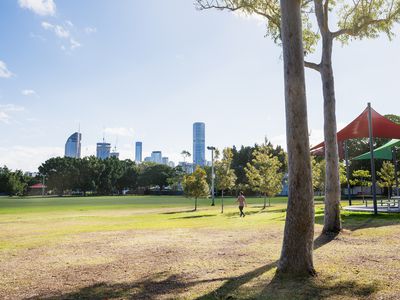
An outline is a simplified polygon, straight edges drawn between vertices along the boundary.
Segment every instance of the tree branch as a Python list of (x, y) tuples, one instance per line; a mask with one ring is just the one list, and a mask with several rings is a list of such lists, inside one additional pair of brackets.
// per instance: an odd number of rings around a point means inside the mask
[(361, 31), (365, 30), (369, 26), (374, 25), (378, 25), (383, 23), (390, 22), (391, 17), (386, 19), (384, 19), (370, 20), (366, 21), (360, 25), (354, 28), (344, 28), (332, 33), (333, 38), (336, 38), (342, 35), (346, 34), (352, 36), (358, 36)]
[(308, 68), (312, 69), (318, 72), (322, 71), (321, 70), (321, 65), (319, 64), (314, 63), (306, 61), (304, 61), (304, 66)]
[[(391, 22), (397, 18), (400, 13), (400, 8), (398, 8), (394, 11), (392, 11), (393, 9), (393, 1), (392, 4), (390, 8), (386, 17), (387, 18), (375, 19), (370, 19), (366, 16), (361, 16), (360, 18), (361, 24), (352, 28), (348, 27), (349, 28), (344, 28), (332, 33), (333, 38), (336, 38), (342, 35), (357, 36), (364, 30), (368, 28), (369, 26), (373, 25), (377, 25)], [(347, 18), (348, 18), (350, 14), (346, 17)]]

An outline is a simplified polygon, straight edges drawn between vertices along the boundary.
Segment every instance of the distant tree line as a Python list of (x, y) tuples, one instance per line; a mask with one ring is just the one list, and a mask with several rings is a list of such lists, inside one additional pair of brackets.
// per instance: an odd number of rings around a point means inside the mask
[(3, 194), (13, 196), (21, 196), (26, 194), (30, 185), (36, 183), (36, 179), (26, 175), (20, 170), (12, 171), (5, 166), (0, 168), (0, 195)]
[(152, 188), (157, 188), (161, 190), (170, 185), (174, 186), (174, 180), (181, 172), (180, 167), (172, 168), (166, 165), (145, 162), (139, 165), (131, 160), (120, 160), (114, 157), (106, 159), (99, 159), (93, 156), (80, 159), (65, 157), (58, 157), (49, 159), (39, 167), (39, 173), (45, 176), (47, 188), (60, 196), (69, 191), (77, 191), (85, 195), (89, 192), (96, 195), (115, 195), (122, 194), (126, 191), (135, 192), (140, 191), (144, 192)]
[[(120, 160), (114, 157), (102, 160), (91, 156), (79, 159), (66, 157), (57, 157), (48, 159), (39, 168), (40, 175), (36, 178), (25, 176), (21, 170), (12, 171), (5, 167), (0, 169), (0, 194), (15, 195), (23, 195), (27, 194), (29, 186), (44, 180), (47, 192), (58, 195), (72, 194), (91, 195), (120, 195), (127, 191), (131, 193), (143, 193), (159, 191), (182, 191), (184, 186), (185, 172), (181, 166), (173, 168), (165, 165), (146, 162), (137, 164), (131, 160)], [(219, 151), (215, 151), (217, 155), (215, 162), (216, 174), (216, 188), (219, 193), (236, 194), (240, 189), (248, 193), (267, 195), (260, 187), (255, 184), (257, 175), (249, 176), (250, 166), (255, 164), (254, 155), (263, 149), (267, 149), (268, 155), (275, 158), (274, 166), (277, 166), (273, 172), (285, 173), (287, 169), (286, 154), (280, 146), (274, 147), (267, 139), (263, 145), (246, 146), (227, 148), (223, 150), (223, 157), (219, 160)], [(211, 187), (211, 167), (207, 166), (203, 168), (207, 185)], [(252, 185), (248, 178), (252, 178)]]

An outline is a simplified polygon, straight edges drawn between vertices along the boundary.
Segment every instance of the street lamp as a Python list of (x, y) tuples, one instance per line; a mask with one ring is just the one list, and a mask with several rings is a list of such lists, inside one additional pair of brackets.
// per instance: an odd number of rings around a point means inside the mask
[(215, 205), (215, 201), (214, 184), (215, 177), (214, 168), (214, 150), (216, 150), (217, 149), (213, 146), (207, 146), (207, 149), (210, 150), (211, 150), (211, 154), (212, 170), (212, 184), (211, 188), (212, 198), (212, 202), (211, 206), (213, 206)]

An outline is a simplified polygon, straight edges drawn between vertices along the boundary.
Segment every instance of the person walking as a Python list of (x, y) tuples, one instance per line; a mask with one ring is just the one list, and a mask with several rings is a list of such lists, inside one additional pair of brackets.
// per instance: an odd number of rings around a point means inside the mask
[(245, 213), (243, 211), (244, 206), (247, 206), (246, 200), (242, 191), (239, 194), (238, 199), (235, 201), (239, 204), (240, 216), (241, 217), (245, 217)]

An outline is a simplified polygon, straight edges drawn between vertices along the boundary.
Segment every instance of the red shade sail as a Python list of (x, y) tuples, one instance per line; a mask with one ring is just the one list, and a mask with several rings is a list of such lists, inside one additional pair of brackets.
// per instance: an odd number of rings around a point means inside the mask
[[(337, 139), (338, 143), (342, 142), (349, 139), (360, 138), (369, 138), (368, 123), (368, 108), (366, 108), (359, 116), (344, 128), (337, 133)], [(375, 137), (381, 138), (400, 139), (400, 125), (397, 124), (384, 117), (371, 108), (372, 128), (372, 136)], [(310, 148), (312, 152), (324, 147), (324, 142)]]

